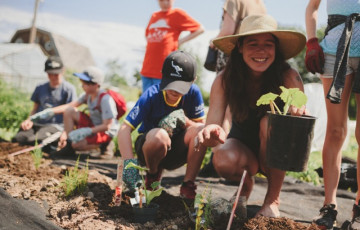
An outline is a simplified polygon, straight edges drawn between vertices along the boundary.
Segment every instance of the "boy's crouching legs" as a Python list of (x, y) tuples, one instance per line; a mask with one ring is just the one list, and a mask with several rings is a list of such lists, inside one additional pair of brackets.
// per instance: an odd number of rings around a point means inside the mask
[(161, 160), (165, 158), (168, 151), (171, 145), (171, 140), (167, 133), (164, 129), (158, 128), (157, 128), (150, 130), (146, 135), (146, 139), (144, 144), (142, 148), (144, 155), (146, 165), (149, 169), (149, 174), (153, 174), (157, 173), (159, 164), (160, 164)]

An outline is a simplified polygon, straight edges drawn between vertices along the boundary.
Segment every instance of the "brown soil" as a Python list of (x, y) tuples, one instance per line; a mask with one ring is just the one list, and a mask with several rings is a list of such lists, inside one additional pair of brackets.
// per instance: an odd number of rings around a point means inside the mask
[[(130, 205), (123, 202), (119, 207), (114, 206), (114, 180), (94, 170), (89, 171), (88, 187), (84, 194), (75, 196), (68, 198), (63, 198), (63, 192), (60, 188), (59, 185), (67, 169), (65, 166), (60, 167), (52, 164), (52, 160), (45, 155), (40, 167), (36, 171), (31, 155), (26, 153), (13, 157), (7, 155), (24, 147), (18, 145), (14, 143), (4, 142), (0, 142), (0, 187), (2, 188), (13, 197), (21, 199), (28, 199), (37, 201), (44, 209), (48, 210), (47, 218), (51, 220), (55, 225), (65, 229), (121, 229), (125, 230), (132, 229), (195, 229), (194, 225), (190, 219), (184, 205), (183, 200), (179, 197), (171, 195), (165, 192), (159, 197), (154, 200), (160, 207), (156, 221), (143, 224), (134, 223), (133, 218), (132, 209)], [(266, 229), (287, 229), (309, 229), (313, 230), (317, 229), (314, 225), (302, 224), (287, 218), (273, 218), (259, 217), (242, 221), (237, 218), (234, 219), (231, 229), (242, 229), (246, 230), (255, 229), (259, 230)], [(226, 229), (229, 216), (223, 216), (213, 220), (214, 223), (212, 229)], [(192, 204), (187, 201), (188, 206), (192, 208)]]

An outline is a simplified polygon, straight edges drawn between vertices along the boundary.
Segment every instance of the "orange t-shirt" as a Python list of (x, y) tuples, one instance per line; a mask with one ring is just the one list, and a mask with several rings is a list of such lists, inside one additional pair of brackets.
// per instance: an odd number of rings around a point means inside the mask
[(199, 29), (201, 25), (197, 21), (192, 18), (184, 11), (180, 9), (171, 9), (166, 12), (159, 11), (154, 13), (151, 18), (146, 29), (146, 33), (147, 45), (144, 59), (141, 72), (141, 75), (147, 77), (161, 79), (162, 77), (161, 72), (163, 63), (166, 57), (173, 51), (177, 50), (178, 46), (178, 40), (179, 36), (182, 31), (188, 31), (193, 32)]

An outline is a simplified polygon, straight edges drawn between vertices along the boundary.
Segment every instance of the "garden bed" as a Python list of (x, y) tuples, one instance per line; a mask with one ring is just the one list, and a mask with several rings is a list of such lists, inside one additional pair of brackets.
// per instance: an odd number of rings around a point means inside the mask
[[(46, 154), (40, 167), (36, 170), (30, 154), (26, 153), (13, 157), (8, 157), (8, 154), (25, 147), (14, 143), (4, 142), (0, 142), (0, 187), (13, 197), (19, 199), (36, 201), (45, 211), (47, 220), (64, 229), (194, 229), (194, 225), (191, 221), (181, 198), (170, 194), (164, 191), (160, 197), (155, 198), (154, 202), (158, 203), (160, 207), (156, 222), (150, 222), (142, 225), (133, 222), (132, 211), (130, 205), (124, 203), (118, 207), (114, 206), (113, 200), (115, 181), (111, 178), (98, 172), (97, 170), (89, 170), (88, 186), (84, 194), (67, 198), (63, 198), (63, 193), (59, 186), (68, 166), (60, 166), (53, 164), (53, 161)], [(260, 217), (242, 221), (235, 218), (232, 229), (316, 229), (316, 227), (308, 224), (296, 222), (289, 218), (270, 218)], [(214, 227), (211, 229), (226, 229), (228, 218), (228, 215), (214, 220)], [(4, 223), (0, 223), (0, 228), (6, 226)], [(190, 208), (192, 204), (187, 202)], [(32, 226), (27, 226), (30, 230)]]

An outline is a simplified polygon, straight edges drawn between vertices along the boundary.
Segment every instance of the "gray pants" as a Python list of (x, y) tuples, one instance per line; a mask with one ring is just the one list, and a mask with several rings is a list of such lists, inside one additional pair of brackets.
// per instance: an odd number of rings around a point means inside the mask
[(57, 132), (62, 130), (61, 126), (55, 125), (38, 125), (34, 124), (32, 128), (28, 130), (24, 130), (20, 129), (13, 139), (14, 142), (17, 142), (23, 145), (34, 145), (37, 139), (38, 144), (39, 144), (46, 138)]

